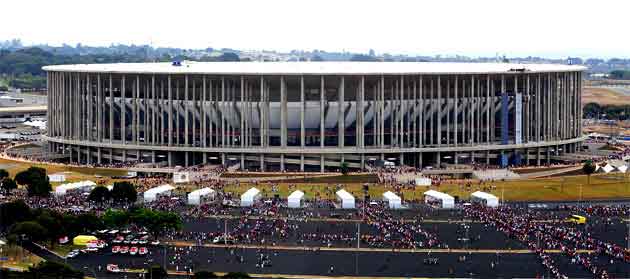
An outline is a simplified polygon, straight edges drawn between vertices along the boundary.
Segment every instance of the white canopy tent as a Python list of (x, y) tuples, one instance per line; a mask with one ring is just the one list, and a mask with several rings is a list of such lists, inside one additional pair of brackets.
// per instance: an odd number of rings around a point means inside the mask
[(65, 174), (61, 173), (54, 173), (56, 174), (52, 174), (48, 175), (49, 181), (52, 182), (64, 182), (66, 181), (66, 177)]
[(169, 184), (165, 184), (157, 187), (152, 188), (144, 192), (143, 196), (144, 200), (144, 202), (152, 202), (156, 200), (161, 196), (170, 196), (172, 192), (175, 188)]
[(485, 192), (477, 191), (471, 194), (471, 200), (475, 202), (479, 202), (489, 207), (496, 207), (499, 205), (499, 201), (497, 197), (491, 194)]
[(432, 182), (433, 181), (429, 178), (423, 177), (418, 177), (420, 178), (415, 178), (415, 185), (418, 186), (430, 186)]
[(173, 183), (185, 183), (190, 182), (190, 173), (188, 172), (174, 172), (173, 175)]
[(392, 209), (398, 209), (402, 207), (401, 200), (401, 198), (394, 193), (390, 191), (389, 191), (382, 193), (383, 199), (384, 201), (388, 202), (389, 208)]
[(199, 205), (209, 200), (213, 200), (214, 199), (216, 195), (216, 191), (208, 187), (206, 187), (190, 192), (188, 195), (188, 204), (191, 205)]
[(253, 187), (248, 190), (241, 195), (241, 200), (240, 204), (242, 207), (246, 207), (251, 206), (255, 203), (255, 201), (259, 200), (261, 195), (259, 190), (257, 188)]
[(87, 192), (94, 188), (97, 184), (91, 181), (79, 181), (81, 182), (68, 183), (60, 185), (55, 188), (55, 195), (60, 196), (67, 194), (68, 192), (79, 191), (83, 192)]
[(291, 208), (298, 208), (302, 207), (302, 201), (304, 196), (304, 192), (300, 191), (301, 190), (297, 190), (293, 192), (288, 196), (288, 207)]
[(440, 207), (443, 208), (453, 208), (454, 206), (454, 197), (451, 196), (445, 193), (439, 192), (434, 190), (431, 190), (424, 192), (425, 200), (425, 202), (440, 201)]
[(606, 173), (609, 173), (613, 171), (614, 169), (615, 171), (615, 167), (614, 167), (610, 164), (607, 163), (605, 166), (599, 168), (599, 171)]
[(336, 196), (338, 201), (341, 202), (341, 207), (344, 209), (351, 209), (355, 208), (355, 198), (349, 193), (344, 189), (342, 189), (336, 192)]

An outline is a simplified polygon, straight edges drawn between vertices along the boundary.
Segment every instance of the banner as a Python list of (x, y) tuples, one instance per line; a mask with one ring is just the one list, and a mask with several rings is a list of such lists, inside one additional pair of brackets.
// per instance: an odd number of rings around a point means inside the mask
[(502, 91), (501, 96), (501, 143), (504, 144), (508, 144), (509, 142), (509, 136), (508, 129), (509, 125), (508, 121), (509, 117), (509, 98), (507, 93)]
[(517, 144), (521, 144), (522, 142), (522, 94), (520, 93), (516, 93), (515, 98), (515, 143)]

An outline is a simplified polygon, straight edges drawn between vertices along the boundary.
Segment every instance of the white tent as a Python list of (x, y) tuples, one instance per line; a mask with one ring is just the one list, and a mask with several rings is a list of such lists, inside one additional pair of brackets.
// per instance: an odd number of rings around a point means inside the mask
[(423, 177), (418, 177), (420, 178), (415, 178), (415, 185), (418, 186), (430, 186), (432, 182), (433, 181), (429, 178)]
[(57, 174), (52, 174), (48, 175), (49, 181), (52, 182), (65, 182), (66, 180), (66, 178), (65, 174), (61, 173), (55, 173)]
[(599, 168), (599, 170), (604, 171), (602, 172), (608, 173), (613, 172), (611, 171), (615, 170), (615, 166), (614, 168), (611, 164), (607, 164), (604, 166)]
[(626, 165), (620, 165), (622, 166), (618, 166), (617, 169), (619, 171), (622, 173), (626, 173), (628, 169), (628, 166)]
[(341, 207), (345, 209), (350, 209), (355, 208), (355, 198), (349, 193), (344, 189), (342, 189), (336, 192), (336, 196), (338, 201), (341, 202)]
[(475, 202), (480, 202), (484, 204), (489, 207), (497, 207), (499, 204), (498, 198), (495, 196), (485, 192), (477, 191), (471, 194), (471, 200)]
[(190, 192), (188, 195), (188, 204), (193, 205), (199, 205), (209, 200), (213, 200), (214, 199), (216, 195), (216, 191), (208, 187), (206, 187)]
[(388, 202), (389, 208), (392, 209), (398, 209), (402, 207), (401, 200), (401, 198), (392, 192), (391, 191), (387, 191), (382, 194), (383, 198), (384, 201)]
[(243, 208), (244, 207), (252, 206), (255, 202), (256, 201), (260, 199), (260, 190), (254, 187), (255, 188), (251, 188), (245, 192), (241, 195), (241, 200), (240, 204)]
[(81, 182), (69, 183), (63, 184), (56, 187), (55, 190), (55, 195), (61, 196), (66, 194), (69, 192), (76, 191), (87, 192), (89, 191), (96, 186), (96, 183), (95, 183), (91, 181), (79, 181)]
[(454, 206), (454, 197), (451, 196), (445, 193), (439, 192), (434, 190), (431, 190), (424, 192), (425, 200), (425, 202), (436, 201), (440, 201), (441, 208), (453, 208)]
[(190, 182), (190, 176), (189, 172), (174, 172), (173, 175), (173, 182), (176, 183), (185, 183)]
[(300, 191), (301, 190), (297, 190), (293, 192), (288, 196), (288, 207), (291, 208), (298, 208), (302, 207), (302, 200), (304, 196), (304, 192)]
[(144, 192), (143, 196), (144, 198), (144, 202), (151, 202), (156, 200), (161, 196), (170, 196), (170, 195), (175, 188), (169, 184), (165, 184), (157, 187), (152, 188)]

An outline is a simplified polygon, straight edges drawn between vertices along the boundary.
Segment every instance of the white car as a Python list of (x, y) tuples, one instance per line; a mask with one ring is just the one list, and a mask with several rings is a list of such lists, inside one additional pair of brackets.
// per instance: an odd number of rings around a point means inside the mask
[(79, 253), (77, 252), (72, 251), (70, 252), (66, 255), (66, 258), (73, 258), (79, 255)]

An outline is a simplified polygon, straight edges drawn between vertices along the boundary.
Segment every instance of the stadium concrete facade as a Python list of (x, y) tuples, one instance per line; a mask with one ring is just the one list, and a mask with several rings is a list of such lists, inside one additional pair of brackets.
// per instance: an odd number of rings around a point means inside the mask
[(419, 167), (432, 165), (482, 163), (493, 165), (547, 164), (565, 153), (575, 152), (583, 139), (581, 128), (581, 96), (583, 67), (566, 65), (489, 63), (328, 62), (183, 62), (179, 63), (154, 63), (63, 65), (44, 67), (48, 74), (48, 139), (51, 150), (69, 155), (71, 161), (84, 164), (130, 162), (153, 164), (157, 166), (187, 166), (206, 163), (211, 164), (238, 165), (251, 170), (292, 170), (323, 171), (337, 169), (344, 162), (351, 168), (365, 168), (382, 159)]

